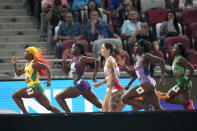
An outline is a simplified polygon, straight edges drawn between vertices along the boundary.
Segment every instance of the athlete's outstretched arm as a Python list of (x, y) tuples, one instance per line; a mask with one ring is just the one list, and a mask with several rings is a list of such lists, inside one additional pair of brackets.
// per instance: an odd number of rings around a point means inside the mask
[(48, 66), (39, 62), (35, 62), (32, 64), (32, 68), (38, 71), (43, 70), (41, 69), (46, 70), (46, 72), (48, 75), (47, 80), (49, 80), (45, 83), (47, 83), (47, 87), (49, 87), (51, 84), (51, 72)]
[(138, 77), (131, 77), (130, 81), (129, 82), (125, 87), (126, 90), (128, 90), (131, 85), (136, 79)]
[(70, 70), (70, 66), (71, 66), (73, 60), (72, 60), (68, 62), (67, 63), (67, 59), (63, 59), (63, 71), (68, 74)]
[(125, 59), (123, 60), (121, 56), (118, 56), (117, 59), (117, 63), (121, 65), (127, 73), (133, 77), (134, 78), (136, 78), (136, 74), (134, 69), (130, 69), (129, 67), (125, 65)]
[(107, 83), (107, 80), (105, 78), (103, 81), (99, 82), (96, 82), (92, 85), (96, 88), (102, 85)]
[(163, 60), (163, 59), (153, 55), (149, 53), (146, 53), (144, 57), (144, 59), (152, 62), (153, 64), (158, 65), (159, 64), (161, 71), (160, 85), (164, 85), (165, 83), (164, 72), (165, 74), (165, 60)]
[(12, 61), (11, 61), (14, 67), (14, 70), (17, 76), (20, 76), (24, 74), (25, 72), (24, 68), (25, 70), (25, 66), (24, 66), (20, 69), (19, 70), (16, 64), (18, 60), (19, 59), (15, 56), (13, 56), (12, 59)]

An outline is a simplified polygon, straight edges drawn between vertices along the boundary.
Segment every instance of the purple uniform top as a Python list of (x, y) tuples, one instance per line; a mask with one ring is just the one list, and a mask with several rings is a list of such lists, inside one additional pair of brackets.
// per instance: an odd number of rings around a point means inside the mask
[[(76, 88), (77, 87), (82, 93), (86, 93), (86, 92), (90, 91), (91, 87), (89, 83), (85, 79), (81, 78), (80, 78), (76, 80), (74, 80), (74, 84)], [(78, 74), (83, 75), (85, 70), (85, 66), (79, 66), (78, 61), (80, 57), (80, 56), (76, 57), (75, 57), (71, 65), (71, 70), (72, 74)]]
[(85, 70), (85, 66), (79, 66), (78, 61), (80, 57), (80, 56), (76, 57), (75, 57), (71, 65), (71, 72), (74, 74), (82, 74), (83, 75)]
[(142, 66), (141, 63), (143, 59), (144, 55), (140, 56), (138, 56), (135, 64), (135, 68), (136, 74), (139, 79), (141, 84), (148, 83), (152, 85), (154, 87), (156, 87), (156, 81), (149, 75), (148, 70), (148, 66)]

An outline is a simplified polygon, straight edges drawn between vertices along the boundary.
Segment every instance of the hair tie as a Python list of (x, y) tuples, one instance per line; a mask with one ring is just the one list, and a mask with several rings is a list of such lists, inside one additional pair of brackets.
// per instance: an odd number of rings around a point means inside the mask
[(116, 45), (114, 43), (113, 47), (114, 51), (116, 49)]

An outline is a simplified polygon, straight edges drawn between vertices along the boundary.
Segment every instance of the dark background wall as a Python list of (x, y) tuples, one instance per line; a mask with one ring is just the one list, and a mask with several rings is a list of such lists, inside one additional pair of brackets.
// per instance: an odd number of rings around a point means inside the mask
[(101, 113), (97, 112), (93, 113), (77, 113), (65, 115), (66, 114), (40, 114), (18, 115), (0, 115), (0, 130), (3, 131), (197, 131), (196, 123), (197, 117), (197, 111), (156, 111), (154, 112), (132, 112), (110, 113)]

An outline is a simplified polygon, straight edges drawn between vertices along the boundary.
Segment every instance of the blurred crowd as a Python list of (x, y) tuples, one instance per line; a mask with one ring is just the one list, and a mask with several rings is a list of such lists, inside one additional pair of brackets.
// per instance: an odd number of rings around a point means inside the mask
[[(116, 45), (123, 49), (123, 54), (129, 60), (128, 64), (132, 64), (134, 60), (133, 55), (133, 48), (136, 41), (140, 39), (145, 39), (152, 43), (152, 53), (167, 60), (168, 55), (166, 55), (167, 45), (168, 44), (166, 38), (170, 37), (179, 39), (180, 37), (189, 40), (190, 48), (196, 50), (197, 48), (197, 33), (192, 34), (192, 29), (197, 27), (197, 0), (29, 0), (25, 2), (30, 6), (31, 15), (37, 17), (37, 22), (38, 28), (46, 32), (49, 42), (53, 48), (57, 58), (64, 59), (71, 57), (70, 50), (73, 43), (80, 40), (85, 46), (87, 55), (93, 56), (100, 59), (100, 52), (101, 44), (107, 41)], [(190, 26), (192, 22), (193, 27)], [(169, 64), (171, 64), (169, 60)]]

